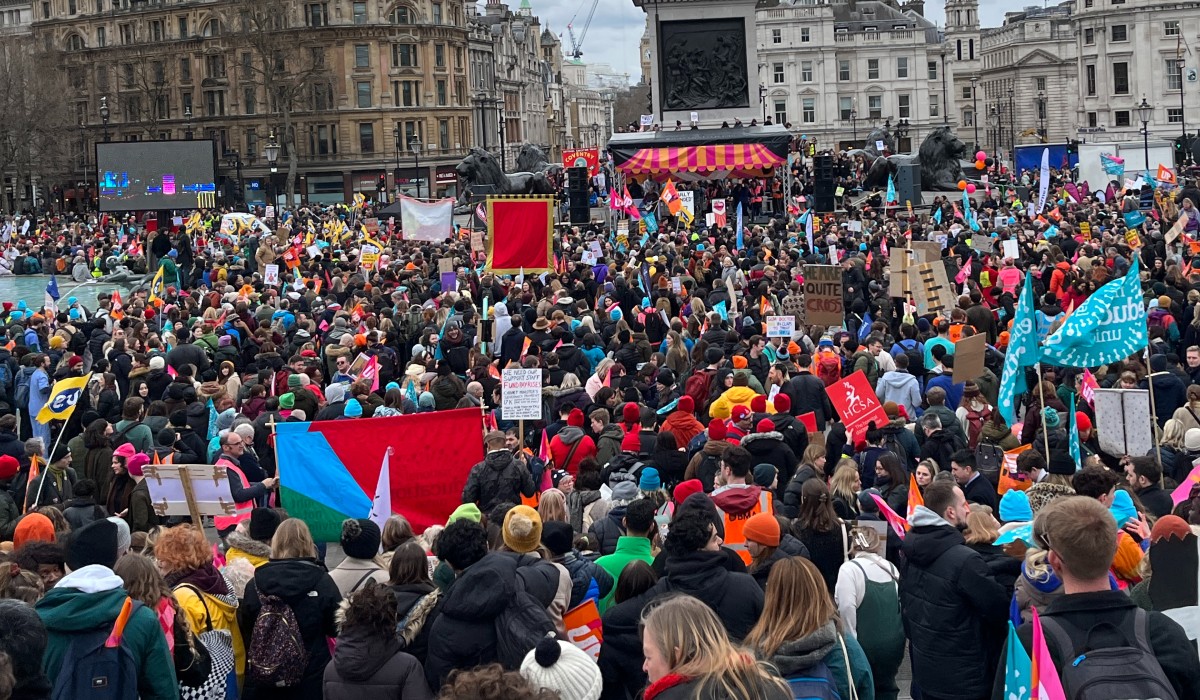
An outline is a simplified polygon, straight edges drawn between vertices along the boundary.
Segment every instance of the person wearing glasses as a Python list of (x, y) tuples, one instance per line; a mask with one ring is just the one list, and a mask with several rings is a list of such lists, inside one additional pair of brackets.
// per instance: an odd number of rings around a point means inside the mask
[(268, 477), (257, 483), (250, 483), (242, 469), (240, 460), (246, 449), (245, 439), (235, 431), (231, 431), (220, 437), (220, 446), (221, 452), (215, 464), (227, 469), (231, 494), (231, 501), (235, 506), (234, 513), (214, 518), (214, 523), (219, 535), (223, 537), (237, 527), (238, 523), (248, 519), (255, 505), (264, 499), (268, 493), (276, 488), (277, 478)]

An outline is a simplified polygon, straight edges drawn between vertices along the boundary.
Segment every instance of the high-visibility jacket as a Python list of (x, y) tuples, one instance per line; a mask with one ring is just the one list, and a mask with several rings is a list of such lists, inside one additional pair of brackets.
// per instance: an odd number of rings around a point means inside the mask
[(737, 552), (744, 562), (749, 566), (752, 558), (746, 547), (746, 540), (743, 530), (745, 522), (756, 514), (765, 513), (774, 514), (773, 495), (768, 489), (762, 489), (757, 503), (749, 510), (744, 513), (732, 514), (724, 512), (718, 506), (717, 510), (722, 520), (725, 534), (723, 540), (725, 546)]
[[(218, 516), (214, 518), (214, 523), (217, 530), (233, 529), (241, 522), (250, 518), (254, 505), (252, 501), (236, 503), (233, 514), (226, 516)], [(242, 471), (226, 459), (220, 459), (216, 464), (227, 469), (231, 480), (235, 478), (239, 479), (243, 488), (249, 488), (250, 484)]]

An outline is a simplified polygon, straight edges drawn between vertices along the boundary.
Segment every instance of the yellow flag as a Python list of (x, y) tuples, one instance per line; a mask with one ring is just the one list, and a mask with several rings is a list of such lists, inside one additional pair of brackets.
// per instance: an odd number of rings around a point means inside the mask
[(81, 377), (76, 377), (60, 380), (53, 385), (50, 398), (37, 414), (36, 419), (39, 423), (47, 423), (51, 420), (65, 420), (69, 418), (81, 396), (91, 376), (90, 373)]
[(164, 268), (160, 265), (151, 283), (149, 291), (149, 300), (152, 301), (158, 300), (164, 289), (164, 283), (163, 278), (164, 272)]

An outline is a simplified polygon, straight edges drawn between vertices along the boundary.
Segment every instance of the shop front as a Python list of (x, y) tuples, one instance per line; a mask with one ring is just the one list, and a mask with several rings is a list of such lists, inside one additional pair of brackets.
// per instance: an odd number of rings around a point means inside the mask
[(395, 189), (399, 194), (412, 198), (429, 196), (429, 191), (428, 169), (423, 168), (419, 170), (411, 167), (401, 167), (395, 169), (394, 174)]
[(351, 176), (351, 194), (361, 194), (371, 200), (377, 200), (381, 198), (381, 194), (386, 193), (386, 170), (370, 170), (368, 171), (354, 171)]
[(447, 165), (445, 166), (437, 166), (435, 173), (435, 186), (436, 198), (456, 198), (458, 193), (458, 177), (454, 165)]
[(347, 201), (345, 189), (345, 177), (340, 173), (321, 173), (308, 173), (304, 179), (306, 190), (307, 202), (314, 204), (341, 204)]

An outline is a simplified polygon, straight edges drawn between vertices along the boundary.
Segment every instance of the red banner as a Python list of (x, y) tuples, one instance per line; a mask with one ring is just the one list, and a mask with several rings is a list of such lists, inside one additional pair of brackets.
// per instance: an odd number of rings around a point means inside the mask
[(599, 151), (596, 147), (586, 149), (572, 149), (564, 150), (562, 155), (564, 168), (579, 167), (588, 167), (589, 177), (595, 177), (599, 172)]
[(888, 418), (875, 392), (872, 388), (864, 373), (860, 370), (826, 388), (828, 396), (841, 417), (847, 431), (848, 438), (856, 444), (864, 435), (873, 420), (880, 429), (888, 423)]
[(499, 198), (489, 197), (487, 203), (488, 251), (487, 269), (500, 274), (536, 273), (553, 271), (553, 250), (552, 243), (554, 197), (537, 197)]

